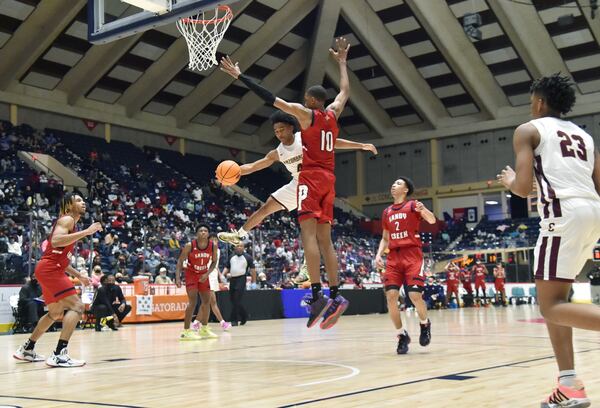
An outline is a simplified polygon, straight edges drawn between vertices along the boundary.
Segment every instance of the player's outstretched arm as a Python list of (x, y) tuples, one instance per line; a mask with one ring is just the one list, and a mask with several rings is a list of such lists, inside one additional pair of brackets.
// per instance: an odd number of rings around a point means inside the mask
[(102, 225), (97, 221), (84, 230), (72, 233), (68, 232), (74, 228), (75, 220), (69, 216), (63, 217), (58, 220), (53, 233), (51, 243), (53, 247), (58, 248), (65, 247), (85, 237), (93, 234), (98, 231), (102, 231)]
[(335, 145), (334, 144), (335, 149), (347, 150), (357, 150), (370, 151), (375, 155), (379, 154), (376, 148), (373, 144), (361, 143), (348, 140), (339, 138), (337, 138)]
[(349, 42), (343, 37), (336, 39), (336, 45), (337, 51), (333, 49), (329, 50), (338, 63), (340, 70), (340, 91), (333, 102), (326, 108), (335, 112), (336, 118), (339, 118), (350, 96), (350, 85), (348, 76), (346, 62), (347, 64), (347, 57), (350, 46)]
[(270, 166), (277, 161), (279, 161), (279, 156), (276, 150), (271, 150), (266, 156), (252, 163), (245, 164), (240, 167), (241, 171), (241, 175), (244, 176), (264, 169)]
[(533, 190), (533, 169), (534, 152), (533, 139), (538, 136), (538, 132), (534, 125), (527, 123), (518, 127), (515, 131), (513, 138), (513, 148), (516, 156), (515, 161), (515, 167), (516, 171), (509, 166), (502, 170), (497, 176), (498, 181), (515, 194), (524, 198)]
[(384, 253), (388, 246), (389, 240), (389, 231), (385, 229), (383, 229), (382, 236), (376, 256), (375, 263), (376, 261), (376, 266), (381, 269), (382, 269), (386, 266), (385, 265), (383, 261), (383, 257)]
[(268, 104), (296, 117), (302, 129), (305, 129), (309, 127), (312, 121), (312, 111), (300, 104), (296, 103), (290, 103), (280, 98), (278, 98), (265, 88), (249, 77), (241, 73), (238, 62), (234, 63), (229, 56), (226, 56), (221, 59), (221, 65), (220, 69), (234, 78), (240, 80), (252, 91)]
[(177, 262), (176, 269), (175, 278), (175, 282), (177, 287), (181, 287), (181, 271), (183, 264), (184, 260), (188, 257), (191, 250), (191, 244), (187, 243), (181, 251), (180, 255)]

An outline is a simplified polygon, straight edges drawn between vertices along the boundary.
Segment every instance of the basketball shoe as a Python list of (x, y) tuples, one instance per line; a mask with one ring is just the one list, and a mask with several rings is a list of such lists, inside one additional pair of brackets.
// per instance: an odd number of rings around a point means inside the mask
[(221, 329), (224, 331), (228, 331), (232, 326), (231, 322), (221, 321), (220, 324)]
[(306, 262), (304, 262), (298, 274), (294, 280), (293, 281), (294, 284), (299, 284), (305, 282), (309, 280), (308, 269)]
[(67, 348), (66, 347), (61, 350), (59, 354), (52, 353), (52, 354), (46, 361), (46, 365), (53, 367), (63, 367), (67, 368), (74, 367), (80, 367), (86, 364), (86, 362), (82, 360), (76, 360), (71, 358), (68, 354)]
[(323, 316), (323, 320), (320, 324), (320, 328), (325, 330), (330, 328), (334, 326), (337, 322), (339, 318), (345, 311), (349, 305), (349, 301), (340, 295), (337, 295)]
[(419, 341), (420, 345), (424, 347), (430, 344), (431, 338), (431, 323), (429, 319), (427, 319), (427, 323), (423, 324), (420, 323), (420, 334)]
[(397, 350), (397, 354), (405, 354), (408, 352), (411, 339), (407, 332), (405, 330), (404, 334), (400, 334), (397, 336), (398, 340)]
[(201, 340), (201, 337), (196, 333), (198, 332), (188, 329), (183, 331), (180, 335), (179, 340), (182, 341), (190, 341)]
[(221, 232), (217, 234), (218, 239), (223, 242), (228, 243), (235, 246), (241, 243), (242, 243), (241, 237), (239, 235), (237, 231), (234, 231), (230, 232)]
[(557, 388), (554, 389), (552, 393), (545, 401), (541, 403), (541, 408), (561, 408), (565, 407), (572, 408), (586, 408), (591, 406), (591, 402), (587, 397), (583, 384), (580, 380), (576, 380), (577, 384), (576, 387), (569, 387), (564, 385), (558, 384)]
[(191, 324), (190, 328), (194, 331), (198, 331), (200, 328), (200, 322), (198, 320), (194, 320)]
[(207, 326), (203, 326), (199, 329), (198, 334), (198, 336), (202, 339), (211, 339), (216, 338), (219, 336), (218, 335), (211, 331), (209, 327)]
[(27, 350), (21, 345), (18, 349), (13, 355), (14, 358), (19, 360), (31, 362), (37, 362), (44, 361), (46, 358), (42, 355), (38, 354), (33, 350)]
[(306, 306), (309, 313), (309, 319), (307, 323), (307, 327), (310, 328), (314, 326), (317, 322), (327, 311), (333, 302), (328, 296), (326, 296), (320, 292), (316, 299), (313, 299), (311, 294), (307, 294), (303, 299), (303, 302)]

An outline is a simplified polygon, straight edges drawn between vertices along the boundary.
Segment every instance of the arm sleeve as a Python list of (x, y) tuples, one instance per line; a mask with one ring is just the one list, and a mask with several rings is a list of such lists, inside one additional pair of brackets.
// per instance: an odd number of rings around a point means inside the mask
[(252, 79), (246, 75), (242, 74), (238, 77), (246, 86), (267, 103), (270, 105), (274, 104), (276, 99), (274, 95), (269, 91), (265, 88), (257, 83)]

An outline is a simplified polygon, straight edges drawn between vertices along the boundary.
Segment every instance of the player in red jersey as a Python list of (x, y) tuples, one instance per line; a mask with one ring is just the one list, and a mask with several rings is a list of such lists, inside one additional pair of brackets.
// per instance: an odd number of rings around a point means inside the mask
[(53, 367), (77, 367), (85, 365), (85, 361), (72, 359), (68, 354), (67, 347), (70, 338), (84, 311), (84, 306), (77, 294), (72, 282), (65, 273), (78, 279), (85, 287), (90, 284), (88, 278), (79, 274), (77, 270), (71, 266), (69, 258), (72, 250), (78, 240), (102, 230), (101, 224), (96, 222), (86, 229), (81, 231), (76, 231), (76, 224), (86, 210), (86, 205), (80, 196), (66, 193), (60, 203), (60, 209), (59, 216), (47, 240), (48, 244), (42, 256), (35, 269), (35, 275), (41, 286), (44, 300), (48, 308), (48, 312), (39, 321), (29, 339), (15, 352), (14, 357), (20, 360), (32, 362), (43, 361), (44, 357), (34, 351), (35, 344), (54, 322), (62, 318), (62, 329), (56, 349), (52, 355), (46, 360), (46, 364)]
[[(385, 267), (383, 280), (390, 317), (398, 332), (397, 354), (406, 354), (411, 340), (407, 332), (403, 327), (398, 306), (399, 290), (403, 285), (419, 316), (421, 330), (419, 342), (423, 346), (427, 346), (431, 339), (431, 323), (427, 316), (427, 307), (422, 295), (424, 287), (424, 262), (421, 239), (419, 233), (420, 224), (423, 219), (432, 225), (437, 219), (420, 201), (406, 199), (414, 192), (414, 186), (411, 180), (402, 176), (391, 185), (391, 194), (395, 202), (383, 211), (382, 218), (382, 237), (376, 257), (376, 266), (381, 269)], [(382, 257), (388, 247), (389, 251), (386, 266)]]
[(472, 296), (473, 294), (472, 279), (471, 274), (469, 270), (465, 268), (462, 268), (459, 275), (461, 282), (462, 282), (463, 288), (467, 293), (468, 295)]
[(502, 306), (507, 306), (506, 303), (505, 280), (506, 276), (505, 269), (503, 266), (502, 262), (498, 262), (496, 266), (495, 266), (493, 270), (493, 274), (495, 279), (494, 283), (496, 292), (496, 296), (500, 293), (501, 302)]
[[(298, 183), (298, 215), (308, 271), (310, 278), (312, 296), (306, 299), (310, 311), (307, 326), (312, 327), (323, 317), (320, 328), (327, 329), (333, 326), (350, 303), (338, 293), (338, 262), (331, 238), (331, 224), (333, 220), (333, 206), (335, 198), (334, 149), (339, 131), (337, 120), (341, 114), (349, 97), (349, 83), (346, 65), (346, 59), (350, 46), (345, 38), (337, 38), (336, 43), (337, 51), (330, 49), (340, 68), (340, 91), (333, 102), (325, 108), (327, 96), (326, 90), (320, 85), (310, 87), (305, 93), (304, 104), (290, 103), (276, 97), (249, 77), (242, 74), (238, 66), (227, 57), (221, 59), (221, 70), (240, 80), (267, 103), (295, 117), (300, 125), (303, 151), (302, 167)], [(320, 255), (323, 256), (329, 281), (331, 299), (321, 293), (320, 272)]]
[[(208, 322), (210, 310), (211, 294), (209, 275), (216, 267), (216, 262), (211, 261), (217, 259), (217, 245), (210, 239), (209, 228), (207, 225), (201, 224), (196, 227), (196, 238), (185, 245), (179, 257), (176, 268), (176, 283), (177, 287), (181, 287), (181, 271), (184, 261), (187, 260), (187, 265), (185, 271), (185, 284), (189, 302), (185, 312), (184, 325), (184, 330), (180, 336), (180, 340), (185, 341), (218, 337), (208, 328)], [(198, 318), (200, 325), (198, 332), (190, 330), (191, 321), (199, 293), (201, 302)]]
[(479, 289), (481, 289), (483, 295), (484, 303), (487, 303), (486, 284), (485, 280), (488, 273), (487, 269), (480, 260), (477, 260), (475, 265), (472, 268), (472, 272), (475, 278), (475, 295), (478, 300), (479, 298)]
[(450, 299), (453, 293), (458, 307), (460, 307), (459, 290), (458, 291), (460, 269), (453, 263), (455, 262), (451, 262), (445, 267), (446, 273), (446, 283), (447, 287), (446, 302), (446, 307), (450, 303)]

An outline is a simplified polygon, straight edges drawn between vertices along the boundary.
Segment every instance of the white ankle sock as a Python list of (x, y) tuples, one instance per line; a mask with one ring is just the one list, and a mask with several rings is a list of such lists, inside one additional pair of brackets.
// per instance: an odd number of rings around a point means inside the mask
[(401, 334), (408, 335), (407, 331), (403, 328), (397, 330), (397, 335), (403, 335)]
[(424, 319), (426, 320), (420, 320), (420, 324), (427, 324), (429, 321), (429, 319)]
[(222, 320), (218, 323), (223, 324), (226, 322), (223, 320)]
[(576, 384), (576, 379), (577, 379), (575, 370), (565, 370), (559, 372), (559, 382), (560, 384), (565, 386), (572, 387)]
[(241, 228), (237, 231), (240, 238), (242, 238), (246, 237), (248, 234), (249, 233), (242, 228)]

